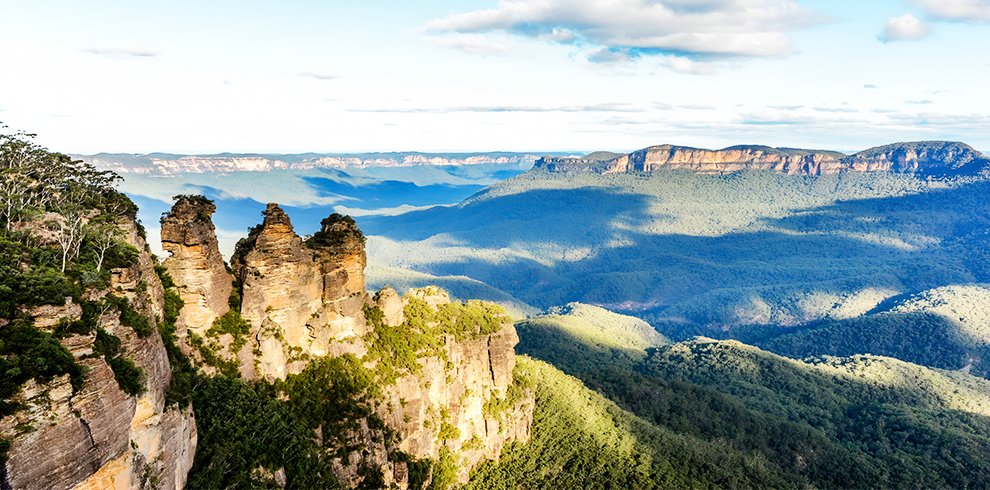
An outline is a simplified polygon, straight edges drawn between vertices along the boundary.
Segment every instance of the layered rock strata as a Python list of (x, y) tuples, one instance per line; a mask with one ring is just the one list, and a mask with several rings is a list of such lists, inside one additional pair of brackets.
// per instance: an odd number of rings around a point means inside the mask
[(190, 330), (201, 337), (218, 317), (222, 317), (228, 311), (233, 278), (227, 271), (224, 260), (219, 251), (215, 228), (211, 218), (216, 209), (214, 204), (204, 198), (193, 196), (179, 196), (171, 210), (162, 217), (161, 226), (162, 247), (169, 255), (164, 261), (164, 265), (177, 285), (179, 294), (184, 303), (176, 323), (177, 336), (184, 340)]
[(749, 170), (763, 170), (796, 175), (820, 175), (844, 172), (889, 172), (937, 175), (949, 173), (974, 173), (988, 169), (990, 159), (965, 144), (952, 142), (918, 142), (894, 144), (870, 149), (851, 155), (828, 151), (752, 146), (736, 146), (718, 150), (711, 150), (669, 145), (654, 146), (623, 155), (602, 158), (599, 153), (580, 158), (544, 157), (537, 161), (536, 168), (557, 173), (650, 173), (665, 169), (689, 170), (700, 173), (717, 174)]
[[(96, 334), (69, 336), (60, 340), (86, 372), (82, 386), (74, 394), (69, 375), (58, 376), (45, 384), (29, 380), (12, 399), (22, 408), (0, 421), (0, 436), (11, 441), (2, 475), (2, 487), (20, 489), (70, 489), (183, 488), (193, 460), (197, 439), (195, 420), (190, 407), (166, 406), (166, 392), (171, 382), (171, 371), (166, 350), (160, 336), (155, 333), (141, 338), (132, 327), (122, 325), (117, 311), (105, 311), (97, 320), (97, 327), (120, 339), (121, 355), (131, 360), (142, 371), (140, 395), (130, 396), (121, 390), (111, 368), (103, 358), (93, 356)], [(107, 294), (125, 295), (152, 326), (163, 310), (163, 288), (154, 270), (154, 261), (134, 221), (125, 220), (120, 224), (127, 243), (140, 251), (137, 262), (131, 267), (112, 270), (110, 289), (92, 292), (92, 300)], [(39, 308), (30, 312), (36, 327), (49, 330), (64, 320), (78, 320), (83, 311), (68, 298), (64, 306)]]
[[(243, 378), (273, 380), (302, 371), (314, 358), (350, 354), (362, 359), (365, 368), (374, 371), (379, 361), (365, 354), (378, 340), (375, 328), (408, 328), (406, 308), (414, 300), (435, 312), (452, 302), (448, 295), (435, 287), (411, 292), (404, 297), (387, 288), (372, 297), (364, 290), (365, 239), (351, 218), (334, 214), (322, 221), (321, 229), (306, 241), (296, 234), (289, 217), (277, 204), (269, 204), (263, 214), (263, 221), (238, 243), (230, 264), (239, 285), (239, 318), (246, 322), (247, 342), (234, 353), (228, 348), (235, 343), (228, 333), (218, 336), (219, 356), (237, 364)], [(533, 408), (532, 394), (515, 390), (510, 397), (518, 338), (509, 318), (501, 316), (502, 326), (491, 333), (461, 336), (445, 335), (437, 339), (441, 350), (423, 353), (416, 359), (420, 368), (378, 383), (379, 396), (372, 401), (373, 411), (389, 430), (377, 429), (369, 420), (359, 421), (359, 428), (346, 435), (350, 447), (362, 448), (335, 458), (335, 474), (347, 487), (361, 485), (367, 468), (380, 470), (386, 484), (406, 488), (409, 477), (408, 463), (389, 457), (398, 450), (415, 459), (457, 458), (458, 478), (465, 482), (470, 469), (483, 460), (497, 457), (507, 442), (528, 440)], [(195, 270), (202, 263), (200, 255), (174, 254), (170, 270)], [(187, 280), (205, 281), (193, 274), (177, 274), (173, 276), (180, 289), (192, 290)], [(211, 324), (187, 324), (190, 330), (208, 332), (214, 320), (204, 314), (200, 320)], [(213, 226), (187, 219), (185, 225), (212, 234)], [(368, 308), (382, 311), (377, 327), (365, 315)], [(197, 235), (196, 243), (215, 243), (215, 237)], [(166, 236), (190, 236), (175, 229)], [(198, 262), (192, 265), (177, 263), (188, 258)], [(169, 216), (189, 214), (173, 209)]]

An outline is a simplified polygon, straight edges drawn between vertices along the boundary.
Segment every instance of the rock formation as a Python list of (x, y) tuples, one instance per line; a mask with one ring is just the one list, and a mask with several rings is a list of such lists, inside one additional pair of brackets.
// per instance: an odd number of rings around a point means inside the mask
[(757, 146), (735, 146), (719, 150), (710, 150), (668, 145), (654, 146), (625, 155), (614, 156), (600, 152), (580, 158), (544, 157), (537, 161), (536, 168), (559, 173), (596, 173), (601, 174), (642, 172), (649, 173), (664, 169), (677, 169), (714, 174), (728, 173), (743, 170), (768, 170), (787, 174), (808, 175), (833, 174), (843, 172), (893, 172), (938, 175), (946, 173), (975, 173), (990, 167), (990, 159), (965, 144), (950, 142), (920, 142), (894, 144), (867, 150), (848, 156), (838, 152)]
[[(56, 376), (47, 384), (29, 380), (13, 398), (22, 408), (0, 422), (0, 436), (12, 441), (0, 484), (3, 488), (30, 489), (182, 488), (192, 464), (197, 440), (195, 421), (190, 407), (166, 406), (165, 394), (171, 382), (171, 372), (167, 354), (161, 337), (155, 334), (141, 338), (132, 327), (122, 325), (118, 311), (105, 311), (97, 319), (97, 327), (120, 339), (120, 352), (143, 371), (140, 394), (131, 397), (121, 390), (109, 365), (102, 357), (93, 356), (96, 334), (68, 336), (59, 340), (86, 371), (82, 386), (74, 394), (69, 375)], [(129, 298), (137, 311), (154, 325), (163, 310), (163, 288), (153, 268), (154, 262), (134, 220), (122, 220), (121, 227), (127, 242), (139, 251), (138, 261), (130, 267), (112, 270), (110, 289), (92, 292), (93, 298), (114, 293)], [(78, 320), (83, 311), (68, 298), (65, 306), (38, 308), (30, 313), (37, 328), (49, 331), (62, 320)]]
[(248, 379), (265, 378), (283, 378), (290, 372), (296, 373), (304, 368), (309, 358), (347, 353), (363, 354), (364, 348), (361, 338), (367, 331), (361, 309), (367, 299), (364, 290), (364, 238), (350, 219), (349, 224), (338, 215), (323, 220), (323, 229), (305, 243), (294, 231), (289, 218), (277, 204), (269, 204), (263, 214), (265, 220), (238, 243), (231, 263), (241, 284), (240, 316), (252, 326), (249, 336), (255, 342), (253, 360), (247, 352), (238, 353), (241, 371)]
[[(200, 308), (210, 314), (184, 315), (189, 331), (202, 332), (212, 353), (197, 360), (202, 368), (207, 357), (235, 363), (243, 378), (275, 380), (303, 371), (312, 359), (350, 354), (361, 360), (366, 369), (374, 371), (383, 359), (366, 355), (380, 339), (381, 329), (408, 328), (406, 309), (411, 302), (438, 315), (441, 309), (459, 307), (438, 287), (412, 291), (404, 297), (387, 288), (372, 297), (364, 290), (364, 237), (351, 218), (335, 214), (323, 220), (321, 229), (306, 241), (297, 235), (287, 214), (276, 204), (269, 204), (263, 214), (263, 221), (238, 243), (230, 263), (240, 289), (233, 295), (240, 298), (239, 308), (221, 317), (218, 309)], [(408, 463), (390, 456), (398, 450), (415, 459), (456, 458), (457, 477), (466, 482), (468, 471), (482, 460), (497, 457), (508, 441), (528, 439), (533, 407), (532, 394), (513, 387), (514, 347), (519, 340), (509, 318), (499, 314), (494, 329), (472, 335), (437, 334), (437, 349), (418, 354), (418, 369), (379, 379), (372, 410), (388, 430), (368, 420), (359, 421), (359, 428), (345, 435), (352, 450), (334, 459), (335, 474), (346, 486), (360, 485), (368, 468), (381, 472), (385, 484), (405, 487), (409, 477)], [(176, 252), (167, 263), (179, 290), (190, 293), (217, 279), (217, 274), (193, 274), (188, 271), (220, 270), (220, 266), (205, 267), (207, 253), (189, 253), (194, 244), (216, 244), (209, 218), (213, 207), (190, 208), (188, 200), (180, 200), (163, 223), (163, 237)], [(244, 322), (246, 342), (240, 344), (233, 333), (211, 329), (217, 317), (230, 322)], [(381, 315), (366, 318), (369, 307)], [(278, 475), (278, 468), (268, 468), (272, 475)], [(205, 296), (189, 294), (195, 301)]]
[[(233, 277), (228, 273), (222, 256), (219, 251), (215, 228), (211, 219), (216, 206), (207, 199), (191, 196), (179, 196), (170, 212), (164, 215), (161, 222), (162, 248), (171, 255), (165, 259), (164, 264), (171, 276), (179, 287), (179, 294), (184, 304), (176, 324), (178, 338), (185, 340), (189, 330), (202, 337), (215, 320), (227, 312)], [(181, 344), (188, 350), (187, 341)]]
[[(383, 399), (378, 406), (378, 416), (398, 435), (398, 449), (417, 458), (440, 459), (443, 447), (460, 460), (458, 478), (466, 483), (469, 470), (482, 461), (497, 458), (506, 444), (512, 441), (526, 442), (529, 438), (534, 404), (531, 394), (518, 393), (519, 399), (513, 399), (513, 372), (515, 365), (515, 346), (519, 340), (514, 326), (507, 320), (497, 332), (459, 339), (452, 335), (444, 336), (442, 355), (424, 357), (419, 360), (421, 371), (400, 377), (395, 383), (384, 387)], [(452, 302), (447, 294), (436, 287), (410, 291), (401, 301), (404, 306), (416, 298), (435, 310)], [(386, 481), (403, 484), (404, 464), (387, 463)], [(376, 295), (376, 306), (385, 312), (398, 297), (388, 292)], [(339, 475), (343, 481), (356, 484), (354, 469), (358, 466), (352, 463), (349, 468), (343, 468)], [(384, 461), (385, 454), (372, 452), (371, 457)]]

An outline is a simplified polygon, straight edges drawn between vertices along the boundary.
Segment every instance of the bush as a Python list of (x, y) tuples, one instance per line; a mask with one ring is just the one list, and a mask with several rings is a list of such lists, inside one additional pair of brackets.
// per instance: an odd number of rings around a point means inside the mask
[(121, 351), (121, 343), (119, 338), (99, 328), (93, 345), (94, 354), (101, 355), (113, 371), (115, 379), (122, 391), (131, 396), (137, 396), (144, 391), (142, 370), (136, 366), (130, 358), (125, 357)]
[(25, 319), (16, 319), (10, 323), (0, 328), (0, 416), (5, 416), (14, 412), (18, 407), (8, 401), (19, 389), (22, 384), (32, 378), (41, 383), (49, 382), (53, 377), (68, 374), (74, 390), (79, 390), (84, 380), (84, 369), (75, 362), (72, 355), (50, 334), (36, 329)]

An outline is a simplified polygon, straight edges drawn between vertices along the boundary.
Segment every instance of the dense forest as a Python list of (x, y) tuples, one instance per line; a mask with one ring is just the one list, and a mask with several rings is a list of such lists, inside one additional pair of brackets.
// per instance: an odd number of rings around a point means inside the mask
[(698, 340), (643, 349), (633, 344), (613, 347), (611, 355), (599, 345), (587, 343), (588, 336), (573, 334), (581, 325), (572, 318), (553, 316), (520, 322), (520, 353), (533, 355), (582, 380), (585, 384), (656, 428), (710, 443), (727, 444), (732, 450), (755, 457), (781, 473), (788, 486), (847, 487), (963, 487), (980, 488), (990, 484), (990, 467), (983, 456), (990, 446), (990, 383), (965, 374), (938, 371), (888, 358), (861, 356), (795, 361), (732, 341)]

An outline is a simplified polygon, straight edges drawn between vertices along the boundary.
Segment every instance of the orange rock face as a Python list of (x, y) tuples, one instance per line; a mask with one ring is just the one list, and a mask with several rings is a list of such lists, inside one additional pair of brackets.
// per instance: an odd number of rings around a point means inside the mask
[(823, 175), (844, 172), (888, 172), (938, 174), (949, 172), (976, 172), (989, 168), (990, 160), (967, 145), (953, 142), (919, 142), (895, 144), (871, 149), (848, 156), (838, 152), (755, 146), (738, 146), (717, 150), (700, 149), (670, 145), (654, 146), (627, 154), (603, 159), (594, 158), (594, 154), (584, 158), (562, 158), (544, 157), (535, 166), (551, 172), (608, 174), (613, 173), (650, 173), (665, 169), (687, 170), (707, 174), (729, 173), (745, 170), (763, 170), (795, 175)]

